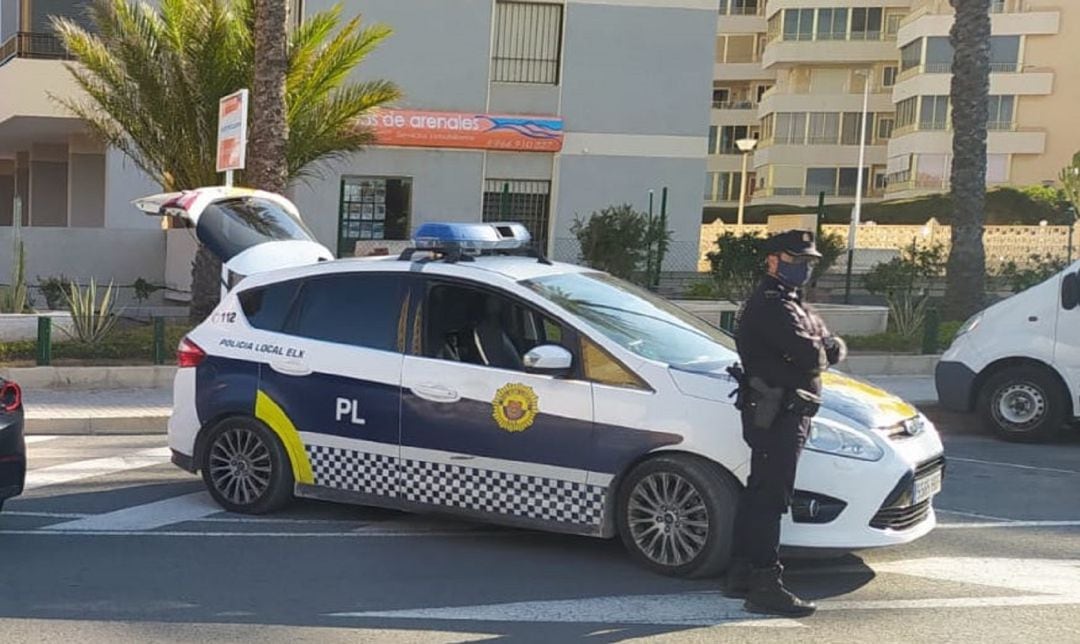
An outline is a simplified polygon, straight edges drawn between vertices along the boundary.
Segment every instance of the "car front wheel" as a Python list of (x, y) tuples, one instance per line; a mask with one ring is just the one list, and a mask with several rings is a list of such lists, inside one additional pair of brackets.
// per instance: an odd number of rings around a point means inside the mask
[(291, 501), (294, 481), (289, 459), (280, 441), (265, 425), (255, 419), (245, 418), (231, 418), (223, 421), (213, 428), (207, 438), (201, 466), (203, 480), (215, 501), (228, 511), (249, 514), (262, 514), (279, 509)]
[(662, 574), (683, 577), (703, 577), (721, 574), (730, 562), (734, 521), (738, 496), (737, 485), (715, 465), (698, 458), (682, 455), (663, 455), (648, 460), (633, 469), (620, 487), (617, 514), (618, 527), (622, 541), (633, 558), (644, 566)]
[(1018, 442), (1038, 442), (1054, 440), (1064, 427), (1067, 417), (1067, 399), (1062, 386), (1055, 376), (1043, 368), (1032, 366), (1021, 366), (1004, 370), (990, 377), (980, 391), (979, 407), (985, 421), (989, 423), (998, 436), (1006, 440)]

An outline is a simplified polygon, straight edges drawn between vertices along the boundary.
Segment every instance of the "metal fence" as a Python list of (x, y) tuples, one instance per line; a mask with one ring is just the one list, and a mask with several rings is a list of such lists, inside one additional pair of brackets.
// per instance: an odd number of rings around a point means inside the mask
[(563, 25), (563, 5), (499, 0), (496, 4), (495, 35), (492, 60), (492, 80), (496, 82), (555, 84), (559, 82), (561, 44)]
[(0, 45), (0, 65), (13, 58), (46, 59), (66, 59), (70, 57), (61, 40), (54, 35), (46, 33), (26, 32), (18, 32)]

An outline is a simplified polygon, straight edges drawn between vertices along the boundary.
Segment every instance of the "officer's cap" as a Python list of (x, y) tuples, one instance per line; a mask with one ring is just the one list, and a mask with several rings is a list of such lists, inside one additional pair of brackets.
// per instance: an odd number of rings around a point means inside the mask
[(797, 257), (822, 258), (821, 253), (816, 249), (813, 231), (791, 230), (775, 234), (767, 238), (764, 244), (764, 249), (767, 254), (787, 253), (789, 255)]

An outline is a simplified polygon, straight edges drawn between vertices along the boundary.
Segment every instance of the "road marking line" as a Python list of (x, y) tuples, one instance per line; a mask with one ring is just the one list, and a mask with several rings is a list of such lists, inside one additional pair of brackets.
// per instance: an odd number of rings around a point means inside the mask
[(955, 608), (978, 608), (1080, 604), (1080, 596), (1046, 595), (1026, 595), (1018, 596), (912, 599), (844, 601), (840, 600), (826, 600), (819, 603), (818, 609), (822, 611), (924, 609)]
[(76, 537), (89, 536), (108, 536), (185, 537), (216, 537), (293, 538), (361, 538), (412, 537), (506, 537), (530, 534), (525, 532), (382, 532), (375, 531), (369, 532), (214, 532), (162, 531), (98, 530), (75, 531), (69, 530), (53, 530), (49, 528), (39, 529), (0, 529), (0, 535), (27, 535)]
[(25, 443), (29, 445), (29, 444), (33, 444), (45, 442), (57, 439), (60, 436), (54, 435), (32, 435), (28, 436), (24, 436)]
[(215, 503), (205, 491), (193, 493), (78, 519), (73, 521), (47, 526), (48, 530), (69, 531), (133, 531), (148, 530), (197, 519), (221, 512), (222, 508)]
[(939, 508), (934, 507), (935, 512), (951, 514), (994, 521), (1008, 522), (1015, 521), (1015, 519), (1006, 518), (964, 511)]
[(1008, 520), (1006, 521), (990, 522), (950, 523), (938, 524), (937, 528), (942, 529), (988, 529), (1011, 528), (1030, 528), (1053, 527), (1080, 527), (1080, 520), (1034, 520), (1030, 521), (1016, 520)]
[(27, 471), (24, 490), (32, 490), (48, 486), (63, 484), (94, 477), (163, 464), (169, 462), (171, 453), (167, 446), (131, 452), (124, 455), (71, 462)]
[(1, 516), (15, 516), (34, 517), (47, 518), (70, 519), (79, 519), (94, 515), (82, 513), (67, 513), (45, 512), (23, 511), (10, 511), (4, 510)]
[(1019, 469), (1078, 475), (1080, 475), (1080, 471), (1054, 468), (1031, 466), (1005, 462), (991, 461), (951, 456), (947, 458), (950, 463), (954, 461), (1004, 467), (1009, 467)]

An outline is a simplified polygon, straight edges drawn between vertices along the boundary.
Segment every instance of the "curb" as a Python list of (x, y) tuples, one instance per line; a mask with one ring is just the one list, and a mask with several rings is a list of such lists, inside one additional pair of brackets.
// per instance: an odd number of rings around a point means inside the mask
[(95, 389), (138, 389), (171, 388), (176, 371), (176, 366), (113, 366), (91, 367), (49, 367), (20, 367), (0, 369), (0, 377), (15, 381), (24, 389), (90, 390)]
[(28, 418), (24, 420), (24, 434), (29, 435), (137, 435), (166, 434), (169, 416), (135, 416), (129, 417), (50, 418)]

